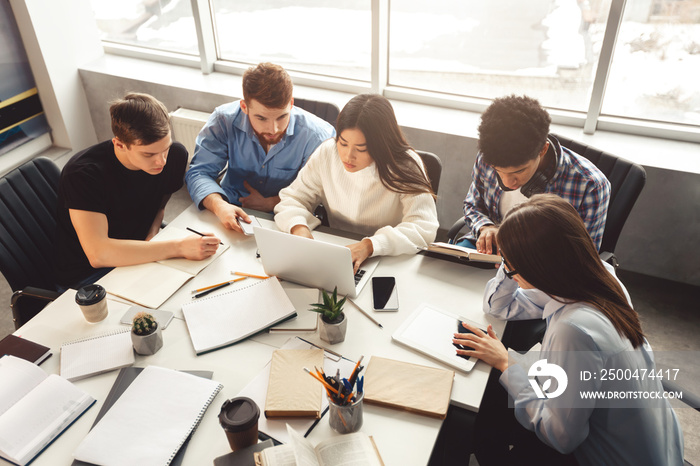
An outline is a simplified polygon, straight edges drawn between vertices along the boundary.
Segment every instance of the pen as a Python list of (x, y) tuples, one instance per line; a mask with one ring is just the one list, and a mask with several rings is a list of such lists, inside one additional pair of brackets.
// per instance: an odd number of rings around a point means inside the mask
[(209, 290), (211, 289), (222, 285), (234, 283), (243, 280), (247, 278), (248, 277), (242, 277), (230, 281), (224, 282), (217, 284), (197, 289), (191, 291), (191, 293), (198, 293)]
[(236, 281), (237, 280), (232, 280), (234, 281), (225, 282), (217, 286), (212, 287), (207, 290), (197, 294), (193, 296), (194, 299), (199, 298), (204, 296), (214, 291), (216, 291), (227, 286), (228, 286)]
[[(187, 230), (191, 232), (201, 236), (204, 237), (204, 236), (208, 236), (189, 227), (186, 227)], [(223, 245), (224, 243), (220, 241), (220, 244)]]
[(243, 272), (233, 272), (232, 270), (231, 274), (246, 277), (248, 277), (260, 279), (266, 279), (271, 278), (268, 276), (264, 276), (251, 274)]
[(383, 325), (381, 324), (376, 320), (356, 303), (351, 299), (347, 297), (347, 301), (354, 305), (357, 309), (367, 317), (374, 323), (383, 329)]

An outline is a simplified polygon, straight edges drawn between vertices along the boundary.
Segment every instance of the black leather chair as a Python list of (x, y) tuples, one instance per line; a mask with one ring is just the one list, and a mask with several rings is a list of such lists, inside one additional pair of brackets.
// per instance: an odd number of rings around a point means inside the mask
[(13, 170), (0, 179), (0, 271), (14, 292), (11, 299), (11, 305), (15, 327), (19, 328), (60, 294), (56, 291), (52, 265), (53, 249), (53, 240), (56, 229), (56, 212), (57, 192), (60, 175), (60, 169), (49, 158), (39, 157), (28, 162)]
[[(601, 258), (615, 267), (619, 265), (614, 251), (623, 227), (646, 181), (646, 172), (642, 166), (603, 151), (556, 134), (551, 134), (565, 147), (593, 162), (611, 183), (611, 192), (606, 223), (600, 250)], [(506, 327), (502, 340), (509, 348), (518, 351), (526, 351), (537, 342), (541, 342), (547, 325), (540, 319), (533, 320), (511, 321)], [(448, 232), (448, 242), (454, 243), (465, 224), (464, 218), (460, 217)]]
[(335, 127), (337, 118), (340, 111), (336, 105), (328, 102), (324, 102), (306, 99), (294, 98), (294, 105), (311, 113), (328, 122)]

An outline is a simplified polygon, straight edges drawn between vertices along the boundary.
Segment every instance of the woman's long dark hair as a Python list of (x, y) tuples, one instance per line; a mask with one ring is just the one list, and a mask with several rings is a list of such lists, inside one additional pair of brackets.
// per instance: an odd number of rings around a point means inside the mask
[(360, 94), (351, 99), (345, 106), (339, 114), (336, 125), (337, 129), (337, 139), (345, 129), (359, 129), (366, 139), (368, 152), (376, 165), (378, 174), (383, 185), (389, 190), (403, 194), (433, 193), (431, 185), (418, 162), (406, 152), (412, 150), (399, 127), (391, 103), (384, 97), (377, 94)]
[(618, 281), (604, 268), (597, 251), (578, 213), (568, 202), (553, 194), (534, 195), (526, 202), (515, 207), (508, 213), (497, 233), (497, 243), (509, 269), (517, 271), (527, 282), (561, 302), (579, 301), (588, 303), (598, 309), (609, 319), (620, 335), (627, 337), (635, 349), (645, 341), (638, 315), (630, 306)]

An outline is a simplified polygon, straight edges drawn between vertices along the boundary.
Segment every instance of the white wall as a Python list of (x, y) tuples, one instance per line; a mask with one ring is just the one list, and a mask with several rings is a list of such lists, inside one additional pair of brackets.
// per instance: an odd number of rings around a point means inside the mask
[(53, 145), (76, 150), (94, 144), (97, 140), (90, 116), (86, 98), (78, 74), (78, 67), (84, 63), (92, 61), (101, 56), (103, 52), (89, 0), (9, 0), (11, 4), (38, 88), (41, 102), (52, 130)]

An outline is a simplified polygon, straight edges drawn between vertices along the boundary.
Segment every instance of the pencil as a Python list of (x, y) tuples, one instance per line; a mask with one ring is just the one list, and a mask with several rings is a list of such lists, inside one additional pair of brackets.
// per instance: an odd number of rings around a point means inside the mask
[(357, 309), (374, 323), (378, 326), (383, 329), (383, 325), (381, 324), (376, 320), (367, 312), (351, 299), (347, 297), (347, 301), (354, 305)]
[[(187, 230), (191, 232), (201, 236), (204, 237), (204, 236), (208, 236), (189, 227), (186, 227)], [(223, 245), (224, 243), (220, 241), (220, 244)]]
[(232, 270), (231, 274), (246, 277), (248, 277), (260, 279), (266, 279), (271, 278), (268, 276), (264, 276), (251, 274), (243, 272), (233, 272)]
[(327, 390), (329, 390), (337, 395), (338, 395), (338, 391), (334, 388), (330, 386), (327, 382), (314, 373), (309, 370), (308, 368), (304, 367), (303, 370), (308, 373), (317, 380), (322, 383)]
[(192, 294), (197, 293), (211, 289), (225, 284), (229, 284), (237, 282), (245, 279), (248, 277), (240, 277), (242, 278), (237, 278), (233, 280), (201, 288), (197, 289), (191, 291)]

